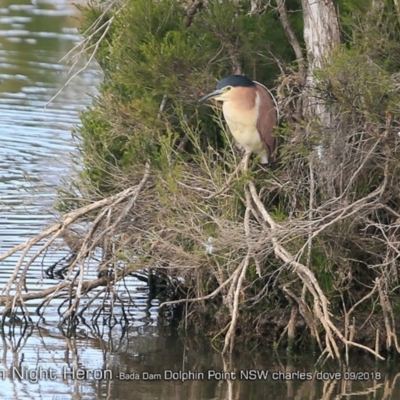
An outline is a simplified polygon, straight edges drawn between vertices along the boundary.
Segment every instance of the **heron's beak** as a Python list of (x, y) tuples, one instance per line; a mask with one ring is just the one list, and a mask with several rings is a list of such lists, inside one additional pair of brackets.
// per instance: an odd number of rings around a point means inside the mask
[(220, 90), (215, 90), (215, 91), (206, 95), (200, 99), (199, 98), (198, 103), (201, 103), (211, 98), (217, 97), (221, 95), (222, 95), (223, 92)]

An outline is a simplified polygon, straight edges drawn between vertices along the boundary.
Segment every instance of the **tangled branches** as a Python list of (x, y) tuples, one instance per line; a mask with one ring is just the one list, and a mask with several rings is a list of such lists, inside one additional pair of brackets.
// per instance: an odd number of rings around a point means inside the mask
[[(343, 350), (348, 358), (351, 347), (362, 349), (382, 360), (382, 348), (399, 350), (393, 293), (398, 290), (397, 267), (400, 254), (398, 237), (400, 216), (392, 206), (399, 200), (394, 192), (398, 166), (393, 160), (398, 148), (398, 141), (389, 130), (371, 138), (371, 131), (364, 139), (353, 142), (351, 133), (348, 147), (336, 159), (342, 158), (342, 170), (326, 164), (338, 147), (324, 147), (325, 159), (318, 158), (318, 152), (310, 153), (308, 169), (303, 168), (307, 159), (303, 156), (291, 157), (292, 143), (286, 147), (291, 159), (275, 171), (262, 170), (255, 162), (252, 168), (234, 168), (238, 163), (234, 150), (221, 154), (210, 147), (207, 152), (200, 152), (199, 136), (186, 126), (188, 136), (194, 147), (199, 149), (193, 163), (178, 162), (179, 153), (168, 160), (169, 166), (160, 170), (147, 164), (139, 181), (135, 170), (129, 180), (138, 182), (119, 193), (66, 214), (61, 222), (47, 229), (40, 235), (0, 256), (0, 261), (20, 250), (22, 254), (0, 300), (4, 304), (3, 319), (20, 307), (27, 313), (26, 301), (42, 298), (41, 308), (57, 298), (66, 298), (61, 322), (78, 319), (87, 308), (81, 300), (96, 288), (102, 287), (105, 292), (115, 290), (116, 283), (133, 273), (150, 268), (165, 279), (168, 288), (163, 306), (174, 310), (180, 303), (187, 303), (185, 318), (199, 329), (213, 315), (215, 320), (208, 331), (217, 337), (224, 332), (223, 353), (231, 352), (238, 339), (250, 340), (265, 334), (271, 327), (279, 344), (285, 337), (289, 347), (305, 340), (307, 330), (320, 349), (321, 357), (341, 358)], [(59, 237), (66, 240), (73, 254), (59, 284), (40, 292), (30, 293), (26, 285), (27, 271), (34, 261), (55, 243)], [(103, 255), (97, 280), (85, 279), (85, 264), (99, 247)], [(71, 236), (71, 227), (82, 221), (91, 221), (84, 234), (79, 237)], [(380, 177), (365, 190), (359, 190), (365, 180), (371, 178), (371, 170)], [(29, 250), (44, 239), (48, 239), (32, 257), (28, 256)], [(326, 172), (329, 168), (337, 174), (329, 186)], [(370, 326), (371, 337), (362, 337), (365, 326)], [(370, 170), (377, 157), (384, 162)], [(383, 314), (376, 313), (376, 304), (380, 305)], [(331, 141), (340, 140), (332, 135)]]
[[(278, 328), (279, 334), (278, 344), (286, 334), (288, 346), (301, 342), (301, 318), (320, 349), (322, 357), (340, 358), (343, 351), (348, 360), (350, 348), (363, 349), (382, 360), (382, 351), (398, 351), (395, 311), (398, 286), (398, 269), (400, 254), (398, 207), (400, 203), (398, 187), (399, 181), (399, 141), (397, 133), (399, 123), (390, 116), (380, 125), (356, 111), (348, 115), (342, 110), (336, 114), (336, 129), (329, 132), (311, 124), (305, 127), (299, 123), (284, 147), (281, 168), (273, 172), (244, 170), (242, 176), (225, 174), (225, 185), (218, 186), (216, 170), (206, 172), (207, 178), (194, 182), (185, 175), (178, 183), (186, 189), (185, 200), (177, 199), (183, 213), (194, 194), (198, 211), (202, 202), (206, 203), (202, 224), (191, 221), (197, 228), (196, 234), (191, 233), (193, 226), (189, 227), (181, 221), (180, 234), (198, 243), (202, 233), (200, 227), (207, 223), (213, 226), (213, 254), (207, 258), (207, 263), (195, 262), (202, 273), (192, 279), (205, 279), (206, 267), (217, 283), (206, 294), (193, 287), (194, 297), (164, 303), (164, 306), (186, 302), (223, 301), (214, 311), (220, 318), (225, 306), (230, 316), (220, 328), (220, 333), (226, 332), (223, 351), (232, 351), (237, 334), (250, 335), (272, 320), (256, 315), (274, 313), (269, 297), (282, 304), (281, 312), (288, 315), (284, 328)], [(245, 207), (239, 217), (231, 214), (228, 205), (239, 197)], [(379, 303), (382, 313), (375, 307)], [(310, 147), (310, 143), (316, 143), (315, 148)], [(207, 189), (205, 182), (211, 183)]]
[[(377, 291), (378, 283), (373, 286), (371, 291), (354, 305), (345, 313), (344, 324), (341, 328), (332, 317), (327, 296), (322, 289), (310, 263), (310, 252), (307, 258), (307, 266), (300, 261), (306, 248), (312, 248), (312, 241), (333, 225), (363, 212), (363, 208), (368, 208), (384, 193), (387, 183), (387, 175), (385, 179), (375, 191), (349, 205), (335, 208), (340, 200), (329, 200), (331, 210), (326, 212), (327, 203), (307, 212), (319, 218), (311, 218), (305, 214), (302, 218), (294, 218), (284, 223), (277, 223), (267, 210), (253, 180), (249, 180), (244, 187), (246, 208), (243, 220), (244, 227), (243, 244), (246, 251), (239, 264), (225, 280), (219, 280), (219, 286), (210, 293), (200, 297), (166, 302), (162, 306), (186, 302), (199, 302), (211, 299), (222, 293), (231, 317), (228, 325), (223, 352), (232, 352), (243, 298), (243, 293), (249, 285), (246, 275), (251, 261), (255, 263), (258, 275), (262, 277), (265, 273), (260, 265), (260, 258), (264, 258), (272, 253), (281, 261), (280, 272), (287, 270), (295, 273), (302, 285), (302, 293), (299, 297), (290, 288), (290, 284), (283, 283), (281, 289), (300, 312), (313, 336), (321, 348), (321, 358), (324, 354), (332, 358), (341, 358), (339, 341), (346, 349), (346, 356), (350, 346), (361, 348), (373, 354), (376, 358), (384, 359), (379, 353), (379, 349), (373, 349), (352, 340), (354, 336), (354, 327), (350, 322), (356, 308), (366, 301)], [(294, 238), (306, 237), (307, 239), (294, 255), (289, 250)], [(218, 247), (228, 246), (228, 241), (232, 244), (237, 233), (230, 228), (229, 238), (219, 238)], [(387, 326), (389, 339), (392, 335), (394, 326)], [(324, 328), (325, 340), (320, 337), (320, 326)], [(313, 296), (311, 303), (305, 299), (307, 292)], [(293, 321), (289, 321), (286, 332)], [(251, 222), (252, 217), (258, 224)]]

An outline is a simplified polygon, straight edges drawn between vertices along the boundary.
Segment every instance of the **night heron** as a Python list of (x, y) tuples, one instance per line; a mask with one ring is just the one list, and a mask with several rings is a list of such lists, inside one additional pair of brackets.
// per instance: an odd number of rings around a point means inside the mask
[(237, 75), (231, 75), (221, 80), (217, 85), (215, 91), (201, 98), (198, 102), (203, 102), (208, 99), (212, 98), (223, 102), (223, 114), (229, 129), (237, 142), (246, 150), (247, 155), (254, 153), (260, 156), (261, 163), (266, 164), (272, 164), (275, 160), (277, 149), (277, 138), (273, 135), (278, 119), (278, 113), (276, 101), (270, 91), (263, 85), (245, 76)]

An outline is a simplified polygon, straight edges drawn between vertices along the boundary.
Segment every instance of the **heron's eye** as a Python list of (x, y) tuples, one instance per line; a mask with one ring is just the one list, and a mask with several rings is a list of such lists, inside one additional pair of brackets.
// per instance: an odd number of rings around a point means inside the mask
[(230, 91), (232, 88), (232, 86), (227, 86), (225, 89), (226, 92)]

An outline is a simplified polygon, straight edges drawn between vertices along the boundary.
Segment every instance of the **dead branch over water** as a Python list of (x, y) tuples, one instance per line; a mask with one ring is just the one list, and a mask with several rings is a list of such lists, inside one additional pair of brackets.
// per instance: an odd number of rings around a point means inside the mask
[[(37, 299), (45, 299), (38, 309), (63, 294), (67, 294), (73, 300), (67, 311), (63, 313), (63, 320), (67, 320), (78, 309), (82, 297), (88, 292), (100, 286), (105, 286), (110, 280), (107, 276), (91, 281), (84, 280), (86, 262), (97, 248), (104, 248), (109, 236), (118, 231), (122, 220), (126, 219), (135, 205), (137, 199), (147, 182), (149, 174), (149, 166), (147, 165), (142, 179), (138, 184), (128, 188), (117, 194), (90, 204), (64, 215), (61, 221), (46, 229), (40, 234), (0, 255), (0, 262), (17, 253), (22, 252), (12, 275), (9, 279), (0, 297), (0, 304), (4, 304), (3, 315), (3, 320), (18, 308), (29, 314), (25, 306), (26, 301)], [(26, 277), (29, 269), (36, 260), (45, 256), (49, 248), (56, 246), (56, 242), (58, 238), (63, 238), (69, 247), (73, 256), (64, 274), (64, 280), (57, 284), (40, 292), (30, 293), (27, 289)], [(87, 218), (91, 214), (95, 215), (90, 227), (86, 233), (80, 237), (72, 237), (71, 228), (76, 224)], [(124, 271), (115, 271), (113, 278), (114, 283), (124, 277)], [(117, 209), (118, 213), (113, 220), (107, 216), (114, 215)], [(45, 240), (45, 242), (37, 250), (35, 246)], [(29, 255), (30, 250), (36, 250), (33, 256)]]

